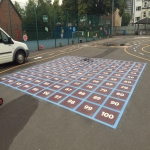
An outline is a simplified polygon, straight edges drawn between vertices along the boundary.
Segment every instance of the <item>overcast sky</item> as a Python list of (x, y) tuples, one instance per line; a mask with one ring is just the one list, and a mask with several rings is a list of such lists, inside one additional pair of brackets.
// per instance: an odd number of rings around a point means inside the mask
[[(22, 6), (25, 5), (28, 0), (11, 0), (13, 3), (16, 1)], [(61, 4), (62, 1), (63, 0), (59, 0)], [(53, 2), (54, 0), (51, 1)]]

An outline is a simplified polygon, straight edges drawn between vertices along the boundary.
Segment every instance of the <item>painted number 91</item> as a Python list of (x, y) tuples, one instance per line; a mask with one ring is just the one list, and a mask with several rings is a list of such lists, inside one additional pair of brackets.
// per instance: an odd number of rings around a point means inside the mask
[(109, 118), (109, 119), (113, 119), (114, 117), (114, 115), (104, 112), (102, 112), (102, 116)]

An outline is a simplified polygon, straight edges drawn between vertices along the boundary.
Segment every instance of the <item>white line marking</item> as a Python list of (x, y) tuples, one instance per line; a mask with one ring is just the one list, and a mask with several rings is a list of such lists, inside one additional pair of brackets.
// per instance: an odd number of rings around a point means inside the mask
[(139, 54), (144, 55), (144, 54), (139, 52)]
[(53, 55), (55, 53), (52, 53), (48, 55)]
[(37, 57), (33, 59), (39, 59), (43, 57)]

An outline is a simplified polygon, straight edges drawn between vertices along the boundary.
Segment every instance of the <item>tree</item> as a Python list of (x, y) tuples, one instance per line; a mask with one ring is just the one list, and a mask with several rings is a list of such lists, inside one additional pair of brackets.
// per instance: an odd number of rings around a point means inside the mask
[[(107, 15), (112, 13), (112, 0), (63, 0), (62, 9), (66, 11), (69, 11), (82, 14), (95, 15), (99, 14), (103, 15)], [(122, 16), (122, 15), (124, 12), (124, 11), (127, 7), (127, 1), (129, 0), (114, 0), (114, 12), (117, 9), (119, 9), (119, 15)]]
[(131, 19), (131, 15), (128, 13), (124, 13), (122, 16), (122, 26), (128, 26), (130, 22)]
[(68, 12), (66, 11), (71, 12), (78, 13), (78, 0), (63, 0), (62, 5), (62, 10)]
[(15, 1), (14, 5), (18, 13), (20, 14), (21, 18), (24, 18), (25, 10), (22, 8), (21, 7), (18, 2)]

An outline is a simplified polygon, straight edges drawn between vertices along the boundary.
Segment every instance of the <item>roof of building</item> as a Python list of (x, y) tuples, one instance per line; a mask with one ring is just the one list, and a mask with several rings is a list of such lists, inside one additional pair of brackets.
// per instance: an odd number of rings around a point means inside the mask
[[(10, 3), (20, 18), (22, 19), (20, 14), (18, 12), (11, 0), (9, 0), (10, 2)], [(1, 4), (3, 0), (0, 0), (0, 4)]]
[(135, 24), (150, 24), (150, 18), (146, 18), (142, 19), (136, 22)]

